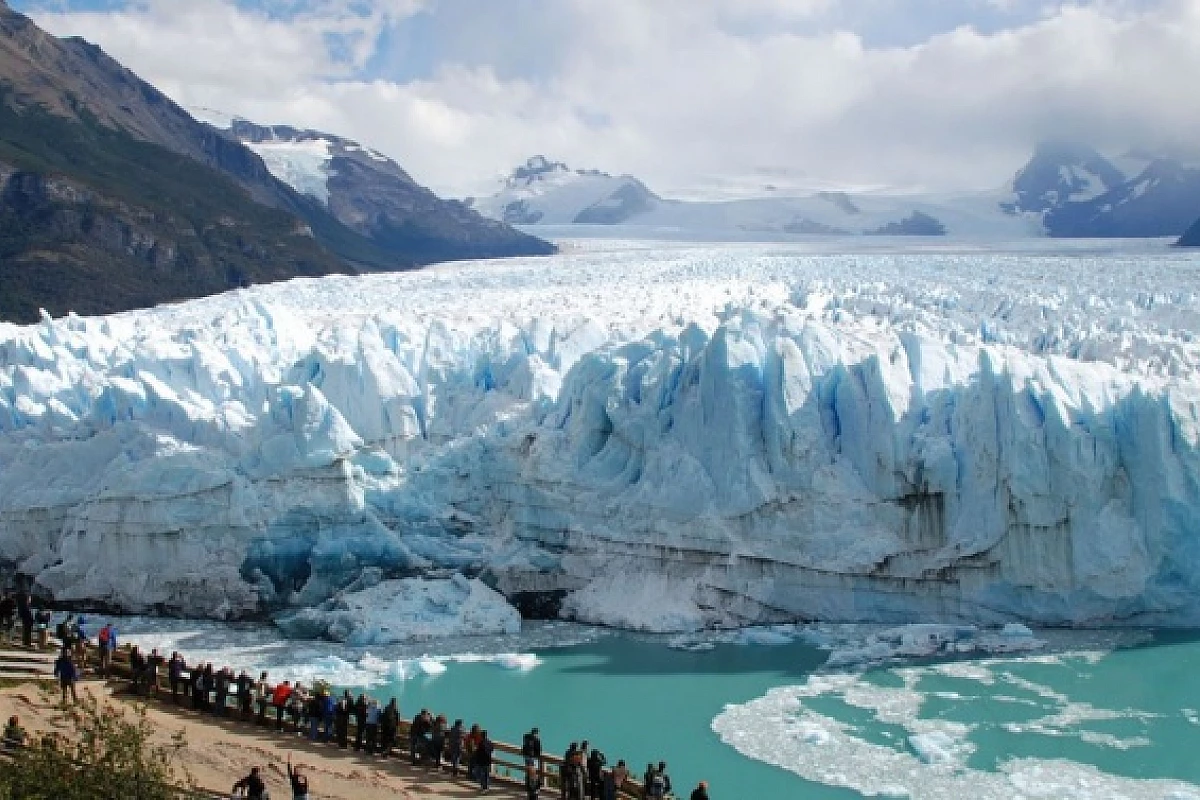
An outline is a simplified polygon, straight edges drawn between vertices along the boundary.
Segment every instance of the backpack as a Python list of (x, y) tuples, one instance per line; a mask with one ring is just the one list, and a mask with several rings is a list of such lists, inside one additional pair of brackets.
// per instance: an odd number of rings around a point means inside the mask
[(110, 639), (110, 630), (108, 626), (104, 626), (98, 633), (98, 642), (102, 645), (107, 645)]

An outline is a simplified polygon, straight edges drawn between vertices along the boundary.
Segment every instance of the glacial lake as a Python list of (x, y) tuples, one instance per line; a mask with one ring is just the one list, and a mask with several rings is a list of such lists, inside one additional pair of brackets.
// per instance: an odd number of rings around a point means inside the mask
[(1175, 632), (1037, 632), (1048, 646), (1033, 653), (966, 659), (928, 659), (855, 670), (822, 670), (829, 652), (814, 645), (822, 636), (718, 637), (691, 651), (668, 638), (625, 634), (563, 623), (531, 624), (518, 636), (469, 638), (384, 647), (351, 648), (331, 643), (283, 641), (269, 628), (136, 618), (119, 620), (125, 640), (247, 669), (268, 669), (274, 679), (324, 680), (381, 698), (396, 695), (406, 717), (423, 707), (487, 727), (500, 740), (514, 742), (532, 725), (539, 725), (548, 750), (556, 754), (585, 737), (640, 776), (648, 761), (667, 760), (677, 791), (708, 779), (714, 799), (902, 797), (947, 799), (969, 793), (975, 799), (1024, 797), (1200, 799), (1200, 635)]

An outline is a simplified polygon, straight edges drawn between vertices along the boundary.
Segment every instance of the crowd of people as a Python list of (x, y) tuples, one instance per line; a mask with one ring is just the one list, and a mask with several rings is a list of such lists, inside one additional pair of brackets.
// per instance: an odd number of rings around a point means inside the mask
[[(485, 792), (490, 788), (496, 747), (487, 730), (476, 723), (467, 728), (461, 718), (451, 724), (447, 717), (422, 708), (409, 723), (407, 742), (400, 742), (401, 716), (395, 697), (385, 702), (346, 690), (339, 695), (320, 682), (308, 688), (286, 680), (272, 685), (264, 671), (256, 679), (246, 672), (202, 662), (189, 666), (178, 651), (165, 658), (156, 648), (145, 654), (136, 644), (129, 649), (128, 664), (134, 692), (143, 696), (160, 695), (166, 701), (219, 717), (236, 717), (321, 742), (375, 757), (407, 757), (412, 765), (447, 770), (455, 777), (464, 774)], [(614, 800), (635, 776), (622, 759), (610, 765), (604, 753), (585, 740), (571, 743), (563, 756), (558, 790), (561, 800)], [(53, 668), (65, 703), (76, 698), (75, 684), (88, 664), (91, 646), (85, 617), (68, 614), (54, 629), (63, 646)], [(22, 624), (22, 640), (30, 647), (38, 635), (45, 642), (52, 620), (49, 612), (35, 613), (29, 593), (5, 593), (0, 599), (0, 635), (10, 641), (18, 618)], [(523, 736), (524, 785), (530, 800), (542, 797), (548, 775), (538, 727)], [(641, 780), (645, 798), (656, 800), (675, 797), (666, 762), (648, 763)], [(119, 638), (117, 627), (108, 622), (97, 632), (95, 672), (102, 677), (110, 674)], [(265, 785), (257, 768), (236, 784), (233, 791), (253, 800), (265, 797)], [(308, 780), (301, 767), (293, 768), (289, 756), (288, 774), (294, 800), (308, 800)], [(701, 781), (688, 800), (708, 800), (707, 784)], [(20, 729), (14, 717), (9, 729)]]
[[(144, 693), (162, 692), (166, 701), (218, 716), (231, 716), (348, 750), (379, 758), (403, 757), (415, 766), (448, 771), (456, 778), (462, 773), (486, 793), (490, 788), (497, 745), (478, 723), (467, 727), (462, 719), (450, 720), (423, 707), (408, 723), (407, 741), (400, 741), (401, 717), (396, 698), (385, 701), (345, 689), (340, 695), (319, 682), (310, 687), (288, 681), (271, 684), (265, 671), (255, 678), (246, 672), (204, 663), (188, 666), (177, 651), (165, 661), (156, 649), (146, 656), (135, 645), (129, 652), (135, 690)], [(564, 755), (560, 770), (559, 793), (561, 800), (615, 800), (634, 776), (623, 759), (610, 766), (604, 754), (586, 741), (572, 743)], [(547, 772), (539, 730), (534, 728), (522, 738), (525, 789), (531, 800), (543, 797)], [(665, 761), (648, 765), (642, 777), (646, 797), (654, 800), (675, 797)], [(294, 800), (308, 798), (308, 779), (288, 765)], [(252, 799), (263, 780), (256, 770), (234, 785)], [(690, 800), (708, 800), (707, 785), (702, 782), (689, 796)], [(159, 678), (165, 665), (168, 689), (160, 688)]]

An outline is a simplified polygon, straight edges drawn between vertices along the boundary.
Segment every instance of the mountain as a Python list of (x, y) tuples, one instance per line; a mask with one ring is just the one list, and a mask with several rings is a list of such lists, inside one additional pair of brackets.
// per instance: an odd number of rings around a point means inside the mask
[(270, 172), (297, 192), (321, 203), (341, 224), (381, 245), (401, 249), (426, 261), (525, 255), (545, 255), (554, 252), (553, 245), (481, 215), (458, 200), (443, 200), (416, 182), (392, 159), (350, 140), (326, 133), (283, 126), (264, 126), (240, 119), (232, 120), (230, 133), (262, 158)]
[(1038, 214), (1048, 236), (1069, 238), (1090, 237), (1116, 237), (1133, 238), (1178, 236), (1189, 226), (1200, 206), (1200, 170), (1176, 160), (1143, 155), (1121, 159), (1121, 166), (1082, 144), (1048, 143), (1039, 146), (1030, 161), (1012, 180), (1012, 198), (1001, 205), (1006, 212)]
[(1093, 199), (1068, 203), (1047, 213), (1045, 219), (1047, 231), (1053, 236), (1068, 237), (1175, 237), (1187, 230), (1200, 206), (1200, 169), (1185, 166), (1175, 161), (1161, 159), (1153, 162), (1137, 175)]
[(1200, 247), (1200, 219), (1198, 219), (1181, 237), (1177, 243), (1180, 247)]
[(878, 235), (897, 236), (983, 235), (1001, 237), (1025, 236), (1038, 232), (1035, 216), (1005, 213), (998, 207), (999, 197), (991, 195), (932, 197), (856, 195), (835, 191), (822, 191), (799, 197), (778, 196), (724, 201), (692, 201), (663, 199), (632, 175), (616, 176), (595, 170), (570, 169), (566, 164), (536, 155), (514, 170), (494, 195), (472, 201), (475, 208), (488, 217), (525, 226), (576, 224), (633, 226), (646, 231), (727, 238), (790, 238), (798, 236)]
[(1108, 160), (1091, 148), (1084, 145), (1064, 142), (1047, 142), (1038, 146), (1028, 164), (1017, 173), (1012, 182), (1013, 200), (1005, 204), (1006, 211), (1043, 213), (1059, 209), (1067, 203), (1092, 200), (1126, 181), (1125, 175)]
[(511, 173), (500, 190), (493, 196), (475, 201), (473, 206), (486, 216), (512, 224), (617, 224), (626, 222), (657, 207), (661, 201), (640, 181), (629, 175), (615, 176), (596, 170), (572, 170), (565, 164), (539, 155), (530, 158)]
[[(35, 321), (41, 308), (52, 313), (101, 313), (222, 291), (232, 287), (298, 276), (412, 267), (448, 256), (431, 245), (427, 230), (401, 225), (376, 237), (349, 228), (322, 203), (277, 179), (258, 155), (231, 136), (201, 122), (97, 48), (79, 38), (54, 38), (0, 1), (0, 319)], [(521, 248), (484, 243), (470, 255), (510, 255)], [(520, 238), (530, 253), (546, 252), (547, 244)]]

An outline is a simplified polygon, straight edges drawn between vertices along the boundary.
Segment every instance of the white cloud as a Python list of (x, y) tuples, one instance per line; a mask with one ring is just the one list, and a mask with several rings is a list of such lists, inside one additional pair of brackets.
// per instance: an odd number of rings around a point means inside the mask
[[(945, 189), (996, 186), (1017, 168), (1037, 140), (1053, 136), (1084, 139), (1104, 148), (1157, 147), (1187, 142), (1200, 127), (1200, 106), (1191, 99), (1200, 70), (1200, 0), (1050, 4), (1028, 0), (963, 0), (990, 13), (1022, 14), (1010, 27), (933, 29), (902, 45), (877, 42), (846, 17), (846, 5), (874, 10), (874, 26), (930, 1), (868, 0), (861, 5), (812, 0), (536, 0), (508, 3), (443, 0), (422, 5), (404, 0), (271, 6), (271, 14), (238, 6), (229, 0), (147, 0), (109, 13), (55, 13), (34, 15), (50, 31), (88, 36), (180, 102), (217, 108), (264, 122), (286, 122), (344, 134), (389, 153), (419, 178), (445, 194), (473, 193), (526, 156), (538, 151), (580, 166), (634, 172), (665, 193), (703, 189), (711, 181), (870, 185)], [(419, 78), (391, 77), (433, 52)], [(400, 36), (410, 25), (427, 39)]]

